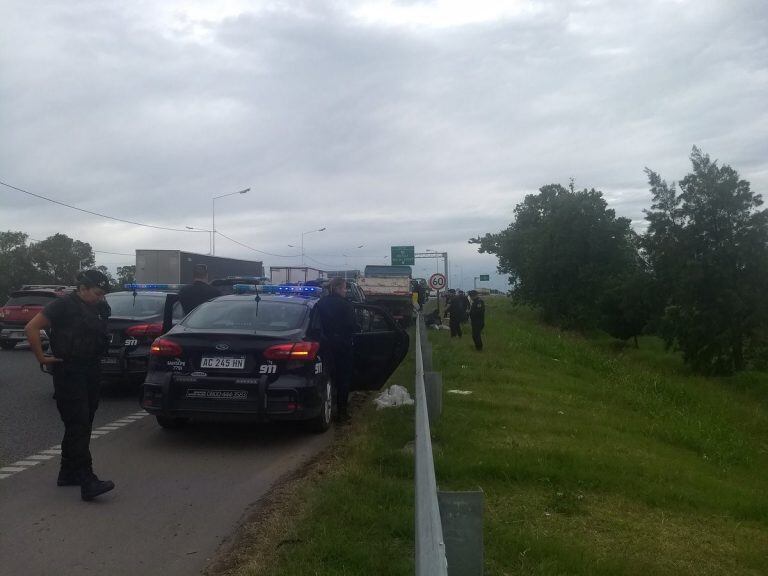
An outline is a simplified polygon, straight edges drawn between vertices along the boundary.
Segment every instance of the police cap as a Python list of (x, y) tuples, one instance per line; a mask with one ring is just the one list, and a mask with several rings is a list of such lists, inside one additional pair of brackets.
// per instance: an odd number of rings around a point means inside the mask
[(84, 285), (90, 288), (97, 287), (101, 289), (105, 292), (109, 292), (110, 285), (108, 277), (102, 272), (96, 269), (92, 269), (88, 270), (82, 271), (77, 275), (77, 283)]

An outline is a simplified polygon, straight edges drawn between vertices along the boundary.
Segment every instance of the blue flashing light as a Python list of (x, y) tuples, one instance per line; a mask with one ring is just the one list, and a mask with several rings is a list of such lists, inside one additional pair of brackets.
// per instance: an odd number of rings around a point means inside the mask
[(258, 286), (247, 284), (235, 284), (233, 287), (233, 294), (253, 294), (258, 293), (268, 295), (300, 296), (305, 297), (318, 297), (322, 296), (322, 288), (314, 286), (284, 285), (264, 285)]
[(181, 284), (171, 284), (157, 283), (143, 284), (133, 283), (131, 284), (125, 284), (124, 287), (127, 290), (132, 290), (136, 291), (145, 290), (179, 290), (185, 285)]

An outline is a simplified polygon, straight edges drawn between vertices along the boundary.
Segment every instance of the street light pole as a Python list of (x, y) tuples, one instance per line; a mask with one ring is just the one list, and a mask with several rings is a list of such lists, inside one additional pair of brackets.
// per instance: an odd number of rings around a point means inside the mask
[(211, 255), (215, 255), (215, 236), (216, 232), (215, 223), (215, 200), (225, 197), (240, 194), (244, 194), (250, 191), (250, 188), (246, 188), (246, 189), (235, 192), (224, 194), (218, 196), (212, 197), (212, 215), (211, 238)]
[(307, 234), (315, 232), (321, 232), (326, 230), (326, 227), (321, 227), (323, 228), (308, 231), (304, 232), (301, 233), (301, 264), (303, 268), (304, 266), (304, 236)]
[(185, 226), (185, 228), (194, 231), (208, 232), (209, 234), (209, 250), (208, 254), (211, 255), (212, 253), (212, 247), (211, 243), (212, 239), (212, 230), (203, 229), (189, 226)]

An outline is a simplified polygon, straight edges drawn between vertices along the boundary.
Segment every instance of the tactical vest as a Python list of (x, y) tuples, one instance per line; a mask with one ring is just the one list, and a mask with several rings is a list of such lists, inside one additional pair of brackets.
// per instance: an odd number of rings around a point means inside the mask
[(63, 298), (66, 304), (66, 321), (52, 327), (51, 332), (51, 347), (54, 355), (66, 361), (83, 362), (95, 362), (106, 353), (109, 343), (106, 317), (99, 315), (99, 308), (86, 304), (75, 295), (71, 294)]

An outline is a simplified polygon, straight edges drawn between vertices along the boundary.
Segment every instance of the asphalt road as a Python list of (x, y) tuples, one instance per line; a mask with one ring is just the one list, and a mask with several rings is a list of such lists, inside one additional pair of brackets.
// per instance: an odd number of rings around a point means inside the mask
[[(250, 507), (282, 477), (296, 469), (329, 444), (333, 433), (311, 435), (291, 425), (231, 425), (195, 424), (182, 430), (165, 431), (152, 418), (143, 414), (132, 391), (116, 391), (103, 398), (94, 428), (97, 435), (91, 445), (96, 472), (103, 478), (115, 480), (116, 489), (92, 502), (81, 502), (78, 487), (57, 487), (58, 457), (55, 452), (63, 430), (53, 399), (50, 378), (40, 372), (29, 350), (0, 351), (0, 463), (7, 473), (0, 472), (0, 573), (21, 575), (186, 575), (199, 573), (207, 566), (224, 540), (231, 536)], [(8, 473), (8, 467), (21, 469)]]

